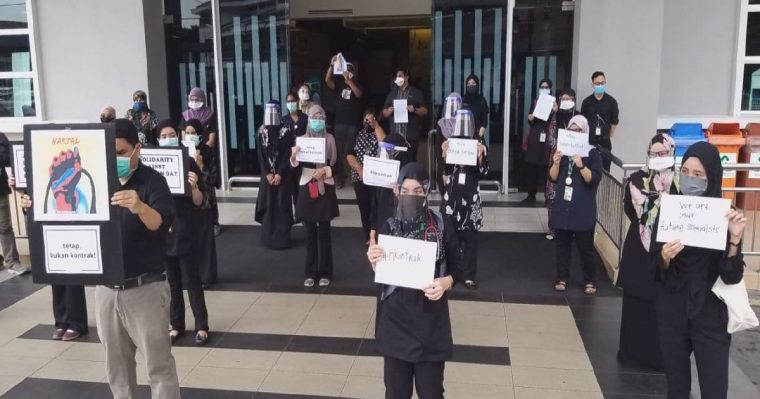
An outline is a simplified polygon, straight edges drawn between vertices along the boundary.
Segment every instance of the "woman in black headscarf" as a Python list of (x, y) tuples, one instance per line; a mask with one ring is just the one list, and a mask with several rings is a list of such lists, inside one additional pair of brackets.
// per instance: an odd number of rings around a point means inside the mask
[(652, 240), (652, 230), (660, 208), (661, 195), (670, 193), (675, 195), (678, 191), (678, 181), (675, 171), (675, 143), (668, 134), (658, 134), (650, 140), (646, 166), (629, 177), (624, 194), (624, 210), (630, 221), (630, 225), (623, 248), (617, 285), (624, 289), (618, 360), (625, 364), (631, 363), (655, 370), (662, 370), (662, 360), (654, 304), (656, 293), (653, 269), (648, 267)]
[[(437, 254), (434, 280), (423, 290), (384, 285), (379, 285), (378, 302), (376, 315), (375, 346), (384, 357), (384, 379), (387, 398), (402, 399), (411, 398), (414, 385), (420, 399), (443, 398), (444, 362), (452, 357), (453, 343), (446, 291), (450, 290), (460, 278), (458, 241), (453, 233), (453, 226), (437, 212), (429, 209), (427, 205), (427, 195), (430, 185), (429, 177), (424, 167), (418, 163), (410, 163), (403, 167), (399, 174), (396, 192), (398, 200), (396, 215), (388, 220), (382, 227), (380, 233), (400, 237), (437, 243)], [(380, 245), (372, 244), (367, 252), (368, 258), (374, 269), (386, 252)]]
[[(728, 382), (728, 365), (731, 336), (727, 331), (727, 307), (710, 289), (719, 277), (727, 284), (737, 284), (743, 277), (744, 263), (741, 248), (746, 219), (742, 213), (732, 209), (727, 215), (728, 225), (725, 250), (715, 250), (685, 246), (677, 240), (663, 244), (652, 242), (651, 257), (656, 268), (656, 279), (661, 281), (655, 305), (665, 371), (667, 378), (669, 399), (686, 399), (690, 397), (691, 383), (690, 355), (694, 352), (699, 378), (700, 391), (703, 398), (722, 399), (727, 398)], [(723, 171), (718, 150), (715, 146), (706, 142), (698, 142), (691, 146), (684, 155), (679, 178), (679, 192), (686, 195), (720, 198)]]
[(472, 73), (465, 79), (466, 87), (465, 93), (462, 99), (462, 106), (472, 112), (474, 117), (476, 137), (482, 140), (484, 138), (485, 132), (488, 126), (489, 118), (489, 106), (486, 100), (482, 95), (478, 77)]
[(295, 138), (289, 129), (281, 125), (280, 105), (278, 101), (272, 100), (265, 107), (264, 123), (260, 128), (257, 136), (258, 146), (258, 157), (261, 169), (261, 180), (256, 205), (255, 220), (262, 225), (261, 242), (266, 247), (274, 249), (284, 249), (290, 247), (290, 236), (293, 223), (292, 194), (291, 176), (292, 172), (289, 161), (290, 150), (295, 143)]
[[(395, 214), (396, 206), (396, 197), (392, 188), (373, 187), (370, 209), (370, 244), (376, 244), (377, 232), (384, 223)], [(403, 136), (397, 133), (392, 133), (378, 143), (379, 149), (379, 157), (387, 159), (398, 160), (401, 169), (409, 162), (409, 143)]]
[(141, 90), (136, 90), (133, 95), (133, 107), (128, 109), (125, 117), (134, 124), (138, 131), (138, 137), (141, 144), (146, 144), (153, 145), (157, 143), (156, 138), (153, 133), (159, 122), (158, 117), (154, 111), (150, 109), (148, 105), (147, 94)]
[[(526, 203), (533, 203), (536, 199), (537, 188), (546, 175), (550, 161), (550, 152), (551, 148), (546, 145), (549, 137), (554, 135), (556, 130), (556, 118), (557, 105), (555, 101), (553, 109), (546, 121), (534, 117), (533, 111), (528, 115), (528, 122), (531, 127), (523, 148), (525, 152), (524, 156), (526, 172), (524, 175), (525, 181), (525, 185), (528, 196), (523, 202)], [(544, 94), (551, 95), (552, 83), (550, 79), (542, 79), (539, 84), (539, 95)], [(538, 96), (533, 102), (533, 110), (536, 108)]]

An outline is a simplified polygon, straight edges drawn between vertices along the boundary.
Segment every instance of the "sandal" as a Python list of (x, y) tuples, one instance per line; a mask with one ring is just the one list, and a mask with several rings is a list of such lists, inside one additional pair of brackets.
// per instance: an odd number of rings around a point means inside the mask
[(557, 292), (565, 292), (566, 290), (567, 285), (567, 281), (563, 280), (559, 280), (555, 283), (554, 288), (554, 290)]
[(587, 295), (595, 295), (597, 291), (597, 288), (596, 288), (594, 283), (587, 283), (585, 284), (584, 293)]

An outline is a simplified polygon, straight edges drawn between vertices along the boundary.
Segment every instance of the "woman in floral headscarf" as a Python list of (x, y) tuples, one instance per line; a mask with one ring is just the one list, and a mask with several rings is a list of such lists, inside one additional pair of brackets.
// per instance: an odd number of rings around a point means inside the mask
[(668, 134), (658, 134), (652, 138), (649, 144), (647, 162), (645, 167), (631, 175), (625, 188), (624, 209), (631, 223), (624, 245), (617, 285), (624, 288), (623, 305), (618, 359), (622, 362), (658, 370), (662, 370), (662, 363), (654, 305), (656, 291), (654, 271), (650, 266), (650, 246), (653, 239), (652, 232), (659, 211), (661, 194), (678, 193), (678, 176), (675, 170), (675, 143)]

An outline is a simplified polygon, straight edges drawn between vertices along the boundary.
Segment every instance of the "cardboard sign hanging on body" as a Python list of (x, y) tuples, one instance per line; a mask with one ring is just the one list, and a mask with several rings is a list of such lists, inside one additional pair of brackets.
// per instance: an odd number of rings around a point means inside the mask
[(437, 243), (380, 234), (378, 238), (378, 245), (382, 246), (385, 256), (375, 265), (375, 282), (383, 284), (422, 290), (433, 282), (435, 275), (435, 267), (437, 252)]
[(656, 241), (666, 243), (677, 239), (687, 246), (719, 250), (724, 250), (726, 247), (728, 220), (726, 216), (729, 211), (731, 204), (729, 199), (679, 195), (665, 195), (661, 198), (659, 214), (659, 220)]
[(25, 125), (24, 130), (24, 156), (27, 184), (33, 205), (29, 210), (30, 222), (28, 229), (33, 279), (34, 283), (80, 285), (120, 285), (124, 279), (120, 223), (115, 206), (110, 205), (111, 198), (121, 187), (116, 173), (115, 137), (113, 124), (50, 124), (46, 125)]

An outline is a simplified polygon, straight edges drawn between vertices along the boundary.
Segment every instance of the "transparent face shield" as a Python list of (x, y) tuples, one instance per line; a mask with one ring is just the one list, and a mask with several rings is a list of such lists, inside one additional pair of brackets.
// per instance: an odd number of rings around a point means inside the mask
[(474, 135), (474, 126), (473, 115), (471, 111), (467, 110), (458, 110), (456, 114), (456, 118), (455, 123), (453, 137), (457, 137), (472, 138)]
[(265, 105), (264, 116), (264, 126), (280, 126), (280, 107), (276, 104), (269, 103)]
[(379, 150), (380, 158), (387, 159), (396, 159), (399, 153), (407, 151), (407, 147), (397, 146), (393, 144), (385, 142), (379, 142), (378, 145)]
[(444, 119), (455, 119), (457, 111), (461, 109), (462, 101), (460, 96), (456, 95), (450, 95), (445, 99), (444, 110)]

